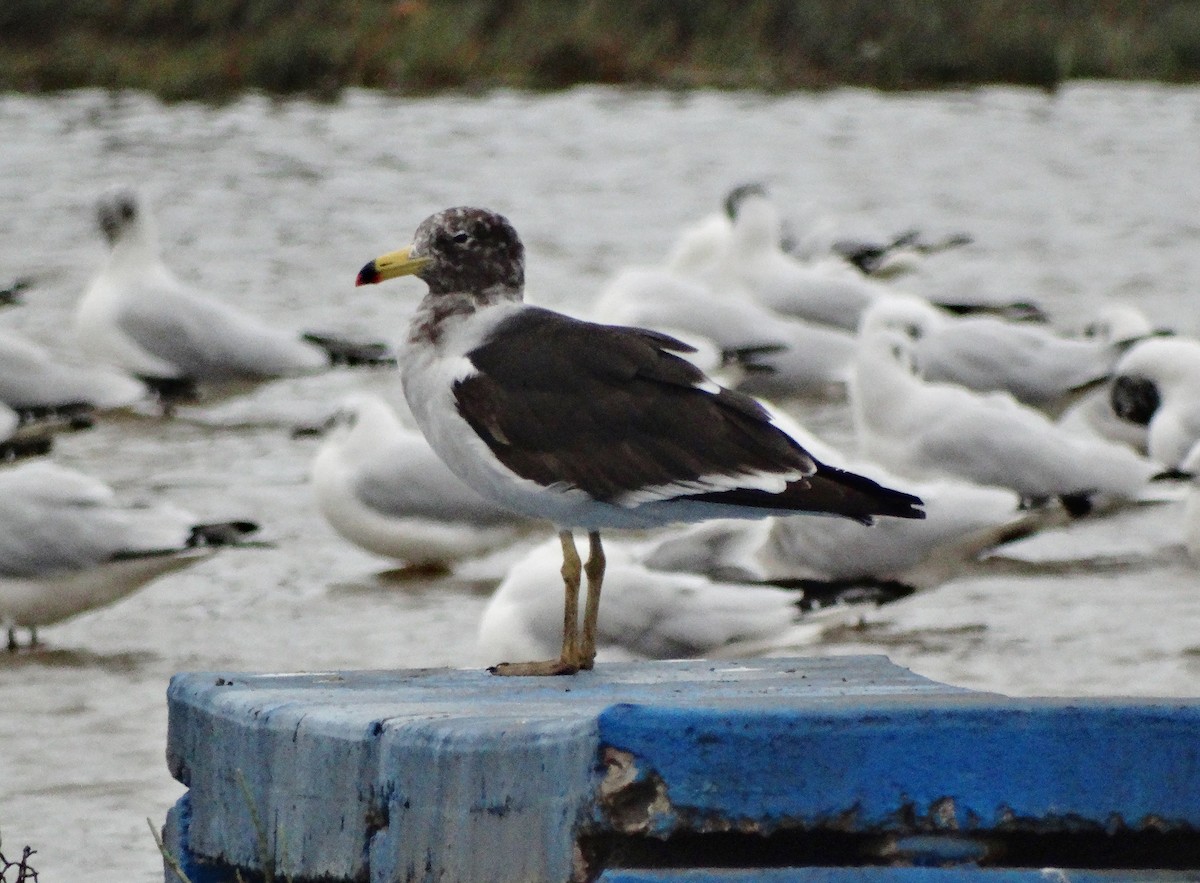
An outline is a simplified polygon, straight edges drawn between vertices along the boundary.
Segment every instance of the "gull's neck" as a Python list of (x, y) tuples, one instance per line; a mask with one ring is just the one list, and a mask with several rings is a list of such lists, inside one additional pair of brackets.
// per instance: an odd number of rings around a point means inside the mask
[(111, 247), (109, 266), (117, 268), (143, 266), (161, 261), (156, 232), (144, 223), (138, 227), (127, 230)]
[(485, 310), (504, 304), (520, 303), (524, 300), (522, 288), (497, 284), (481, 291), (469, 292), (436, 292), (431, 290), (423, 299), (413, 316), (410, 326), (409, 343), (413, 345), (437, 344), (441, 341), (448, 329)]

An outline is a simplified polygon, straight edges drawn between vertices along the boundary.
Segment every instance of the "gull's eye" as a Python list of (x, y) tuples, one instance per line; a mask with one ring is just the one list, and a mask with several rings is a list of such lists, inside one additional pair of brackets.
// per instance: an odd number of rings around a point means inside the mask
[(470, 238), (469, 233), (462, 231), (452, 235), (452, 241), (458, 244), (464, 244), (468, 242)]

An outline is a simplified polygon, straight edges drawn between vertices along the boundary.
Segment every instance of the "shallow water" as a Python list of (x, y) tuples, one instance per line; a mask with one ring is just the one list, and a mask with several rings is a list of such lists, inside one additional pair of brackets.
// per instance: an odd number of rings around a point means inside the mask
[[(777, 97), (580, 90), (557, 95), (409, 100), (353, 92), (333, 106), (252, 98), (218, 108), (88, 92), (53, 98), (1, 97), (0, 280), (27, 274), (37, 277), (26, 306), (0, 314), (0, 323), (65, 349), (72, 306), (103, 255), (90, 204), (108, 182), (136, 182), (156, 208), (169, 263), (189, 280), (282, 323), (395, 338), (421, 286), (415, 282), (354, 290), (353, 275), (366, 260), (405, 241), (421, 217), (451, 203), (485, 203), (510, 215), (530, 248), (530, 297), (548, 305), (582, 306), (617, 267), (660, 260), (679, 228), (712, 210), (730, 184), (762, 178), (794, 218), (811, 206), (848, 233), (889, 234), (917, 225), (934, 235), (967, 230), (977, 244), (936, 258), (907, 286), (923, 294), (960, 299), (1036, 299), (1066, 324), (1107, 300), (1136, 302), (1159, 324), (1199, 331), (1193, 289), (1200, 274), (1200, 90), (1144, 86), (1076, 85), (1055, 94), (1007, 89), (887, 97), (859, 91)], [(389, 565), (340, 541), (317, 515), (304, 481), (315, 442), (288, 438), (289, 425), (323, 416), (342, 394), (363, 386), (395, 396), (393, 375), (344, 372), (277, 383), (174, 423), (126, 417), (61, 441), (56, 458), (113, 482), (124, 494), (165, 497), (210, 518), (241, 516), (260, 520), (271, 546), (224, 553), (111, 607), (44, 631), (44, 650), (0, 657), (0, 827), (8, 853), (33, 844), (42, 880), (161, 881), (159, 861), (144, 820), (159, 822), (181, 791), (163, 764), (166, 681), (178, 670), (280, 670), (473, 664), (473, 635), (488, 583), (388, 576)], [(1008, 694), (1200, 694), (1200, 592), (1179, 546), (1178, 506), (1167, 504), (1041, 538), (1023, 551), (1040, 566), (991, 565), (876, 613), (865, 627), (835, 633), (813, 653), (883, 652), (924, 676)], [(826, 405), (805, 415), (812, 428), (846, 439), (845, 409)]]

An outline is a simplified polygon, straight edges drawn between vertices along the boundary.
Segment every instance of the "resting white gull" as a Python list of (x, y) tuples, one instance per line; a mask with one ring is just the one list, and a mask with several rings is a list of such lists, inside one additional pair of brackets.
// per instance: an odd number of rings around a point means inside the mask
[[(553, 522), (560, 529), (565, 597), (561, 654), (558, 659), (498, 666), (501, 674), (568, 674), (593, 665), (604, 557), (599, 531), (610, 528), (641, 528), (719, 517), (755, 518), (789, 511), (839, 515), (870, 523), (875, 515), (922, 517), (918, 498), (821, 464), (775, 425), (769, 412), (748, 396), (717, 386), (679, 354), (689, 347), (665, 335), (647, 330), (585, 322), (523, 303), (524, 248), (515, 230), (504, 217), (484, 209), (461, 207), (441, 211), (419, 224), (412, 245), (369, 262), (358, 274), (358, 285), (416, 274), (429, 290), (414, 316), (401, 363), (406, 400), (426, 438), (451, 469), (482, 495), (519, 513)], [(588, 531), (590, 552), (585, 566), (576, 552), (572, 528)], [(582, 573), (589, 584), (581, 629), (575, 620)]]
[(158, 577), (206, 559), (218, 545), (231, 544), (257, 528), (250, 522), (199, 523), (192, 515), (173, 506), (121, 503), (111, 488), (90, 476), (42, 460), (0, 470), (0, 626), (7, 631), (9, 650), (16, 648), (16, 629), (29, 628), (36, 643), (36, 629), (120, 600)]
[(1021, 404), (1006, 392), (980, 393), (955, 384), (926, 381), (915, 372), (911, 339), (888, 328), (863, 329), (851, 392), (851, 403), (862, 453), (900, 475), (920, 478), (950, 474), (976, 483), (1011, 488), (1032, 501), (1058, 496), (1078, 511), (1088, 511), (1093, 494), (1124, 500), (1137, 497), (1161, 468), (1122, 445), (1071, 434), (1037, 410)]
[(38, 344), (10, 331), (0, 331), (0, 401), (21, 412), (36, 416), (44, 413), (87, 412), (126, 407), (148, 398), (149, 393), (144, 383), (122, 372), (100, 365), (86, 366), (65, 361)]
[(530, 529), (527, 520), (487, 501), (456, 477), (433, 451), (421, 433), (403, 426), (389, 404), (376, 394), (357, 393), (345, 399), (332, 418), (327, 437), (312, 462), (311, 481), (318, 508), (329, 524), (344, 538), (367, 551), (415, 566), (445, 566), (459, 559), (476, 556), (511, 543)]
[(843, 395), (856, 346), (855, 337), (843, 330), (782, 316), (748, 298), (718, 294), (698, 279), (690, 279), (663, 268), (629, 268), (618, 273), (603, 288), (588, 312), (593, 320), (655, 329), (670, 332), (677, 330), (701, 336), (716, 343), (729, 357), (752, 369), (745, 377), (746, 385), (763, 394), (779, 397)]
[(776, 312), (849, 330), (856, 329), (863, 310), (877, 299), (890, 293), (891, 289), (867, 278), (840, 258), (831, 256), (804, 262), (782, 250), (780, 219), (775, 207), (764, 195), (750, 194), (740, 201), (724, 250), (717, 261), (691, 270), (682, 263), (673, 268), (696, 274), (718, 291), (740, 286), (748, 290), (758, 302)]
[(862, 329), (889, 328), (909, 336), (921, 376), (930, 381), (948, 381), (979, 391), (1005, 390), (1023, 402), (1047, 409), (1063, 406), (1075, 399), (1082, 389), (1106, 380), (1120, 356), (1133, 342), (1126, 340), (1081, 339), (1062, 336), (1044, 325), (1010, 321), (990, 315), (957, 316), (918, 297), (898, 294), (878, 300), (863, 314)]
[(111, 250), (102, 270), (94, 277), (78, 305), (75, 322), (79, 345), (90, 357), (115, 366), (143, 380), (167, 399), (194, 399), (200, 389), (229, 391), (275, 378), (321, 371), (335, 364), (394, 364), (394, 359), (384, 344), (351, 342), (327, 335), (297, 332), (257, 318), (182, 283), (162, 260), (153, 219), (131, 189), (117, 188), (106, 193), (97, 204), (98, 222)]
[(1110, 406), (1115, 416), (1135, 427), (1145, 427), (1147, 434), (1147, 447), (1150, 457), (1172, 468), (1179, 468), (1200, 439), (1200, 339), (1181, 337), (1153, 337), (1138, 343), (1116, 365), (1109, 389)]
[(801, 580), (845, 584), (902, 583), (917, 589), (937, 585), (971, 567), (982, 552), (1065, 521), (1063, 510), (1053, 507), (1025, 508), (1017, 492), (947, 477), (919, 480), (903, 478), (872, 462), (851, 458), (784, 416), (780, 417), (788, 432), (822, 461), (863, 474), (882, 484), (903, 489), (920, 497), (927, 517), (919, 523), (902, 519), (883, 519), (871, 531), (862, 531), (846, 520), (777, 516), (754, 522), (727, 520), (707, 522), (645, 541), (637, 554), (639, 561), (655, 569), (692, 571), (719, 580), (780, 583)]
[[(1113, 411), (1110, 383), (1089, 390), (1060, 414), (1057, 423), (1073, 432), (1091, 435), (1124, 444), (1145, 455), (1148, 448), (1148, 428), (1144, 425), (1123, 419)], [(1102, 306), (1093, 316), (1084, 320), (1077, 334), (1085, 338), (1100, 341), (1130, 341), (1133, 347), (1137, 341), (1171, 333), (1155, 329), (1145, 314), (1133, 305), (1116, 303)]]
[[(837, 233), (832, 217), (821, 214), (810, 204), (802, 213), (802, 220), (797, 224), (794, 215), (780, 220), (780, 244), (783, 251), (805, 261), (836, 255), (865, 275), (883, 279), (889, 279), (915, 271), (927, 256), (969, 244), (973, 241), (969, 235), (958, 233), (931, 240), (923, 237), (919, 230), (911, 229), (890, 237), (848, 237)], [(737, 216), (744, 201), (752, 197), (768, 199), (767, 187), (761, 182), (750, 182), (731, 189), (722, 204), (727, 227)]]
[[(968, 571), (981, 553), (1060, 522), (1059, 511), (1051, 508), (1024, 509), (1015, 491), (950, 479), (915, 481), (893, 479), (891, 483), (921, 496), (927, 517), (920, 524), (893, 518), (880, 522), (874, 530), (862, 531), (842, 520), (777, 516), (760, 522), (715, 521), (697, 525), (646, 544), (637, 559), (652, 569), (698, 573), (714, 579), (742, 582), (788, 583), (802, 581), (865, 586), (888, 582), (924, 589)], [(882, 476), (868, 469), (860, 469), (880, 481)]]
[[(606, 606), (596, 629), (596, 653), (601, 661), (674, 658), (732, 658), (785, 653), (815, 642), (827, 628), (860, 618), (865, 607), (856, 603), (837, 603), (839, 599), (795, 589), (712, 580), (700, 574), (654, 570), (639, 563), (625, 544), (610, 544), (605, 577)], [(561, 639), (562, 609), (555, 596), (544, 589), (558, 577), (562, 562), (557, 543), (546, 543), (535, 547), (512, 567), (485, 607), (479, 626), (478, 649), (481, 659), (548, 656), (556, 652)], [(856, 601), (878, 602), (880, 594), (845, 593)]]

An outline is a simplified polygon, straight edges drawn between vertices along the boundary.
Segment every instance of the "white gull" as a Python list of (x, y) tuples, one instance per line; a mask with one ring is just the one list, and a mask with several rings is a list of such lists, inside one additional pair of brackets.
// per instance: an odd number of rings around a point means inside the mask
[(487, 501), (468, 487), (438, 458), (420, 432), (403, 426), (389, 404), (377, 395), (358, 392), (344, 400), (333, 417), (326, 438), (311, 464), (311, 482), (319, 511), (339, 535), (367, 551), (418, 566), (444, 565), (506, 546), (529, 530), (529, 521)]
[(36, 461), (0, 470), (0, 627), (7, 631), (9, 649), (16, 649), (16, 628), (36, 629), (117, 601), (156, 578), (208, 558), (216, 546), (232, 542), (257, 528), (250, 522), (199, 523), (193, 515), (169, 504), (148, 505), (119, 502), (113, 489), (97, 479), (46, 461)]

